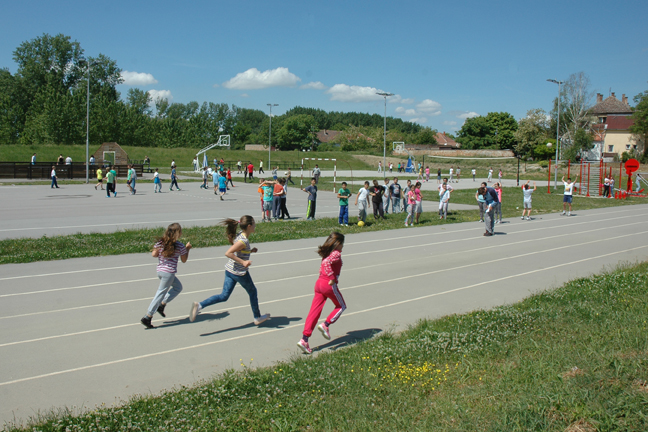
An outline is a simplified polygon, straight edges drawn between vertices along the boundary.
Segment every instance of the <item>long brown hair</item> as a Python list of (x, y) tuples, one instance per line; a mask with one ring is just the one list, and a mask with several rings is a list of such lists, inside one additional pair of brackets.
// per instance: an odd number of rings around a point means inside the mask
[(179, 239), (181, 235), (181, 227), (179, 223), (171, 223), (167, 228), (163, 236), (159, 240), (158, 242), (162, 243), (162, 250), (161, 255), (168, 258), (174, 255), (175, 251), (176, 243)]
[(245, 215), (240, 218), (240, 221), (228, 218), (218, 224), (226, 227), (226, 233), (229, 243), (233, 244), (237, 234), (237, 228), (239, 225), (244, 232), (249, 226), (254, 224), (255, 222), (253, 217), (249, 215)]
[(318, 247), (317, 253), (323, 258), (328, 257), (339, 245), (343, 245), (345, 240), (345, 236), (338, 232), (332, 232), (321, 246)]

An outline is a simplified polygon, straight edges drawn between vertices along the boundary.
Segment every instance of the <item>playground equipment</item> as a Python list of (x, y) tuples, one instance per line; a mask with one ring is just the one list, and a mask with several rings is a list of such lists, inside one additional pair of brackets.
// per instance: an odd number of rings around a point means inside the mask
[(329, 158), (302, 158), (301, 167), (300, 189), (301, 188), (303, 188), (303, 181), (304, 165), (304, 161), (331, 161), (334, 163), (333, 174), (333, 192), (336, 192), (336, 173), (337, 159)]
[(400, 153), (406, 153), (408, 156), (408, 161), (406, 166), (405, 171), (411, 173), (415, 171), (415, 159), (416, 161), (415, 155), (408, 150), (405, 145), (405, 142), (392, 142), (393, 151)]
[[(220, 135), (218, 140), (216, 143), (208, 145), (199, 151), (196, 155), (197, 159), (202, 153), (204, 156), (203, 163), (201, 168), (208, 167), (209, 165), (207, 155), (207, 151), (218, 146), (223, 147), (230, 147), (230, 135)], [(197, 169), (198, 172), (202, 169)]]

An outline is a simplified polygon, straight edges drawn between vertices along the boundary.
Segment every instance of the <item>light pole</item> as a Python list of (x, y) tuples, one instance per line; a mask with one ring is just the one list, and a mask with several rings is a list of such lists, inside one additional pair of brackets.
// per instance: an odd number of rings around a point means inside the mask
[(384, 139), (383, 164), (382, 169), (384, 179), (386, 176), (386, 98), (395, 95), (391, 93), (381, 92), (376, 93), (376, 94), (384, 97), (385, 110), (384, 119)]
[(554, 190), (558, 189), (557, 188), (557, 171), (558, 153), (560, 144), (559, 135), (560, 110), (561, 86), (564, 82), (559, 80), (551, 79), (547, 79), (547, 81), (558, 84), (558, 96), (556, 110), (557, 108), (557, 119), (556, 142), (556, 149), (555, 164), (554, 169), (555, 175)]
[(90, 70), (91, 66), (95, 64), (95, 62), (88, 61), (87, 64), (87, 107), (86, 130), (86, 157), (85, 161), (86, 169), (86, 184), (89, 183), (89, 117), (90, 95)]
[(271, 162), (271, 135), (272, 115), (272, 107), (274, 106), (278, 106), (278, 104), (267, 104), (267, 106), (269, 106), (270, 111), (269, 115), (270, 119), (269, 128), (269, 148), (268, 169), (272, 171)]

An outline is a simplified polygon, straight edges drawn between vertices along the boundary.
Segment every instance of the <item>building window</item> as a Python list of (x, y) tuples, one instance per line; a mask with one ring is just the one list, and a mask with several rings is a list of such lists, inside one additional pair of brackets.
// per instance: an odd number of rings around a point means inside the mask
[(608, 145), (608, 152), (613, 152), (613, 150), (614, 146), (612, 145)]
[(602, 124), (606, 122), (606, 117), (599, 117), (599, 119), (598, 119), (600, 124)]
[(633, 150), (637, 150), (637, 145), (634, 145), (632, 146)]
[(626, 150), (630, 150), (631, 146), (628, 144), (626, 144)]

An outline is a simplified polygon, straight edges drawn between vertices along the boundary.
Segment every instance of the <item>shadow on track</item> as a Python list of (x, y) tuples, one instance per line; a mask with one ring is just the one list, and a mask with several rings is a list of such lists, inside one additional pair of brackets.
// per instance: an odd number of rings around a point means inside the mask
[(257, 327), (261, 328), (282, 328), (291, 324), (291, 322), (298, 321), (304, 319), (301, 317), (292, 317), (279, 316), (275, 317), (272, 317), (260, 325), (256, 326), (253, 322), (241, 326), (224, 329), (208, 333), (204, 333), (199, 336), (208, 336), (215, 335), (232, 331), (240, 330)]

